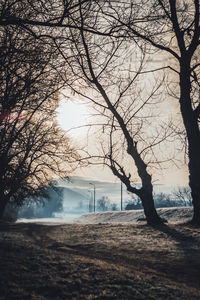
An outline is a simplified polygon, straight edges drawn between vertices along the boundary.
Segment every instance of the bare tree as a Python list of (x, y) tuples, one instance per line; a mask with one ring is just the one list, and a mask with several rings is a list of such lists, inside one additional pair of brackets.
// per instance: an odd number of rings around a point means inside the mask
[(75, 150), (69, 144), (69, 140), (59, 128), (55, 121), (56, 111), (58, 104), (58, 91), (62, 86), (60, 83), (59, 68), (55, 70), (54, 56), (57, 55), (51, 45), (45, 44), (41, 41), (36, 41), (31, 35), (23, 33), (14, 26), (2, 28), (0, 34), (0, 46), (1, 50), (0, 59), (0, 77), (1, 81), (0, 92), (0, 194), (0, 216), (1, 218), (6, 206), (9, 202), (14, 202), (20, 205), (24, 199), (29, 196), (36, 196), (43, 190), (43, 186), (56, 177), (61, 175), (64, 176), (68, 175), (71, 169), (70, 164), (77, 156)]
[[(156, 156), (156, 148), (161, 146), (161, 142), (166, 141), (170, 133), (165, 130), (164, 125), (157, 130), (153, 130), (150, 125), (152, 121), (156, 117), (150, 107), (153, 102), (155, 109), (155, 97), (159, 90), (159, 84), (152, 87), (150, 92), (146, 94), (142, 91), (142, 86), (136, 88), (138, 83), (142, 78), (141, 72), (145, 59), (140, 48), (135, 49), (135, 57), (132, 50), (130, 55), (123, 55), (128, 47), (123, 38), (118, 40), (109, 36), (102, 39), (100, 35), (94, 35), (84, 30), (88, 23), (94, 28), (98, 27), (99, 22), (96, 17), (91, 17), (90, 11), (93, 10), (92, 4), (85, 4), (84, 9), (81, 4), (79, 8), (80, 31), (71, 30), (70, 47), (71, 54), (66, 60), (66, 64), (70, 67), (74, 74), (76, 81), (71, 88), (77, 93), (85, 97), (93, 103), (98, 115), (103, 118), (101, 129), (101, 137), (103, 134), (107, 137), (107, 141), (103, 140), (101, 144), (102, 148), (102, 155), (96, 154), (97, 162), (109, 166), (115, 176), (117, 176), (126, 186), (128, 191), (136, 194), (141, 199), (148, 224), (159, 224), (163, 222), (158, 215), (154, 207), (152, 177), (150, 173), (150, 169), (153, 164), (158, 163)], [(132, 183), (132, 179), (138, 178), (137, 173), (141, 181), (140, 185)], [(65, 46), (60, 50), (65, 57)], [(131, 58), (135, 60), (130, 67)]]
[(173, 195), (177, 201), (181, 202), (186, 206), (191, 206), (192, 204), (192, 202), (191, 191), (189, 187), (178, 187), (177, 189), (173, 191)]
[[(46, 35), (44, 36), (54, 37), (59, 35), (58, 30), (75, 29), (81, 30), (80, 23), (76, 22), (80, 5), (84, 5), (91, 2), (91, 0), (73, 0), (69, 1), (65, 0), (56, 0), (58, 1), (48, 0), (29, 1), (23, 0), (2, 0), (0, 4), (0, 11), (1, 15), (0, 22), (0, 26), (15, 25), (19, 27), (23, 30), (27, 31), (37, 38)], [(93, 33), (94, 29), (87, 23), (87, 28), (83, 29)]]
[[(123, 118), (119, 112), (112, 109), (116, 108), (121, 101), (116, 102), (115, 106), (105, 81), (104, 73), (108, 77), (107, 65), (109, 65), (111, 75), (111, 58), (107, 59), (108, 50), (112, 53), (121, 47), (122, 42), (125, 46), (129, 42), (143, 47), (144, 43), (147, 51), (147, 44), (164, 53), (173, 58), (173, 63), (163, 67), (174, 72), (179, 78), (180, 95), (179, 102), (188, 140), (189, 170), (194, 209), (193, 223), (198, 224), (200, 220), (199, 179), (200, 162), (199, 158), (200, 142), (198, 120), (199, 122), (199, 63), (197, 50), (199, 43), (199, 1), (190, 1), (188, 6), (183, 0), (178, 2), (169, 0), (163, 1), (158, 0), (146, 1), (85, 1), (50, 1), (43, 0), (32, 3), (24, 1), (4, 1), (1, 10), (2, 17), (0, 25), (14, 24), (38, 38), (46, 36), (53, 38), (54, 42), (63, 58), (69, 60), (68, 64), (77, 79), (83, 84), (82, 75), (84, 75), (89, 85), (95, 87), (105, 101), (106, 105), (101, 105), (102, 111), (109, 109), (115, 121), (119, 122), (119, 126), (125, 135), (126, 144), (135, 147), (138, 154), (138, 141), (131, 136), (133, 142), (126, 140), (129, 136), (125, 134), (127, 125), (125, 120), (125, 126), (121, 126)], [(101, 42), (105, 45), (113, 45), (101, 50), (100, 43), (98, 51), (94, 43), (97, 35), (104, 38)], [(91, 50), (92, 54), (96, 53), (97, 62), (91, 61)], [(74, 59), (70, 59), (63, 48), (67, 48)], [(76, 46), (79, 38), (82, 42), (82, 49)], [(93, 34), (94, 44), (91, 40), (88, 46), (88, 37)], [(100, 72), (95, 72), (98, 64), (103, 66)], [(113, 142), (113, 128), (109, 138)], [(127, 51), (123, 50), (118, 56), (123, 56)], [(113, 41), (118, 38), (118, 47)], [(127, 88), (123, 87), (125, 92), (129, 88), (130, 80)], [(74, 62), (78, 62), (78, 68), (75, 67)], [(113, 82), (109, 81), (110, 90)], [(111, 145), (110, 152), (114, 153)], [(123, 91), (122, 96), (126, 96)]]
[[(176, 75), (177, 77), (179, 91), (177, 96), (179, 100), (181, 114), (184, 125), (188, 143), (188, 155), (189, 161), (188, 165), (189, 171), (189, 185), (191, 189), (194, 209), (194, 213), (192, 223), (200, 225), (200, 163), (200, 133), (199, 129), (200, 109), (199, 97), (200, 91), (200, 64), (199, 60), (200, 26), (200, 9), (198, 0), (190, 1), (159, 0), (149, 1), (145, 1), (141, 0), (136, 2), (130, 1), (123, 2), (110, 1), (99, 4), (103, 13), (110, 20), (110, 26), (107, 30), (118, 38), (125, 37), (137, 43), (142, 42), (153, 47), (158, 51), (154, 53), (157, 56), (159, 52), (162, 53), (163, 60), (169, 61), (169, 64), (164, 66), (174, 73), (171, 75), (172, 81)], [(171, 56), (171, 63), (169, 60)]]

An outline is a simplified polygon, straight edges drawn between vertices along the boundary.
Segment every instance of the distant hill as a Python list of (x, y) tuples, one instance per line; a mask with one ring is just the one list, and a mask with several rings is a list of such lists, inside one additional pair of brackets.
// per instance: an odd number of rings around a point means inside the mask
[(89, 201), (91, 200), (82, 193), (74, 189), (75, 190), (65, 187), (63, 187), (63, 208), (64, 212), (70, 212), (75, 210), (78, 211), (88, 212), (89, 210)]
[[(96, 199), (100, 199), (104, 196), (108, 197), (111, 201), (119, 204), (121, 200), (121, 184), (118, 180), (118, 182), (114, 182), (95, 180), (88, 178), (81, 177), (77, 176), (71, 176), (68, 180), (64, 179), (60, 179), (59, 182), (59, 186), (61, 186), (67, 188), (70, 190), (78, 193), (83, 197), (87, 199), (91, 198), (93, 193), (94, 186), (95, 186), (96, 192)], [(170, 194), (174, 188), (172, 187), (160, 184), (155, 184), (154, 187), (154, 192), (157, 193), (164, 192), (162, 193)], [(125, 185), (123, 185), (123, 200), (126, 201), (130, 200), (133, 196), (131, 194), (127, 192)], [(135, 183), (136, 188), (137, 187), (141, 186), (140, 185), (139, 183)], [(66, 196), (67, 201), (70, 200), (70, 197)]]

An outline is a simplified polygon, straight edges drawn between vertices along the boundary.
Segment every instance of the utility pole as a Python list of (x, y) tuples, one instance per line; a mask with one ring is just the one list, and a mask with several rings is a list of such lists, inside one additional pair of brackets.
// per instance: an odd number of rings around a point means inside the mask
[(87, 191), (90, 193), (89, 200), (89, 205), (88, 206), (89, 212), (92, 212), (92, 208), (93, 204), (92, 206), (93, 198), (93, 192), (90, 190)]
[(96, 188), (95, 184), (91, 183), (88, 183), (93, 186), (93, 193), (94, 207), (93, 205), (94, 209), (94, 213), (95, 211), (95, 206), (96, 202), (95, 204), (96, 200)]
[(121, 181), (121, 212), (123, 209), (123, 185)]

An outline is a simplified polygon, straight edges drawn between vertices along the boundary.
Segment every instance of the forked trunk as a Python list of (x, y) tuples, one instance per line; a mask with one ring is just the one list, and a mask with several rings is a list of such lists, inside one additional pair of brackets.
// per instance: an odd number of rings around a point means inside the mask
[(112, 157), (112, 150), (113, 152), (112, 143), (112, 129), (111, 132), (111, 142), (109, 158), (110, 160), (110, 167), (114, 175), (118, 177), (126, 186), (127, 190), (139, 196), (142, 202), (144, 208), (144, 212), (147, 220), (147, 223), (153, 225), (158, 225), (163, 223), (161, 218), (158, 215), (155, 208), (153, 198), (153, 189), (151, 176), (147, 170), (147, 166), (142, 157), (140, 152), (137, 148), (137, 141), (133, 140), (132, 134), (127, 127), (127, 123), (124, 119), (122, 115), (118, 112), (116, 105), (113, 105), (109, 97), (103, 87), (98, 80), (92, 68), (92, 63), (91, 63), (87, 45), (85, 41), (83, 31), (82, 33), (83, 45), (84, 45), (88, 61), (88, 65), (90, 70), (90, 73), (96, 86), (113, 116), (117, 121), (120, 127), (127, 144), (127, 152), (133, 160), (142, 183), (142, 187), (139, 189), (132, 187), (130, 180), (130, 176), (126, 176), (122, 166), (119, 170), (119, 164), (115, 162)]

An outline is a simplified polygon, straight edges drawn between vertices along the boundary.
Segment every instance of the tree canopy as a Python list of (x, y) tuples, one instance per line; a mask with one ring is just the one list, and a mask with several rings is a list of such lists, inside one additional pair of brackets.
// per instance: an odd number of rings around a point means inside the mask
[(77, 157), (76, 151), (70, 144), (70, 142), (65, 133), (61, 131), (56, 122), (56, 110), (58, 106), (58, 92), (62, 85), (61, 74), (59, 77), (59, 65), (54, 61), (56, 53), (52, 46), (36, 39), (28, 33), (23, 32), (16, 26), (1, 28), (0, 35), (0, 47), (1, 51), (0, 58), (0, 78), (1, 82), (0, 91), (0, 184), (1, 188), (0, 193), (0, 211), (1, 217), (8, 202), (14, 202), (20, 204), (26, 197), (37, 195), (43, 190), (43, 186), (57, 176), (67, 176), (72, 169), (70, 165)]

